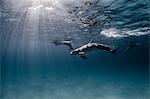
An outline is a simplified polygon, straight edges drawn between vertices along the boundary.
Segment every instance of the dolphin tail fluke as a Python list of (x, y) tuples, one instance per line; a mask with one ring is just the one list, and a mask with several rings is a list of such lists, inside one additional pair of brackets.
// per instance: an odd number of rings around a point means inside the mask
[(116, 53), (118, 49), (119, 48), (115, 48), (109, 51), (113, 54), (117, 54)]

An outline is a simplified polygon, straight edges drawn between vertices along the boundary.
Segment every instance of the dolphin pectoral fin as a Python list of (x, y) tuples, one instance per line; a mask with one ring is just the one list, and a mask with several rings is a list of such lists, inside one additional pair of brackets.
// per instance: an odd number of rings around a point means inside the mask
[(79, 56), (83, 59), (87, 59), (87, 57), (83, 56), (84, 55)]

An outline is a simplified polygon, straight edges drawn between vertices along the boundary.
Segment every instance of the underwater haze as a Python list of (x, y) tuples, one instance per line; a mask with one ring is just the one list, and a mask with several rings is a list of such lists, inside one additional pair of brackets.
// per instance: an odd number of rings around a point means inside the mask
[[(76, 7), (82, 7), (89, 10), (85, 14), (81, 16), (82, 19), (86, 19), (91, 16), (94, 12), (92, 9), (88, 9), (85, 3), (87, 0), (0, 0), (0, 37), (1, 35), (0, 47), (1, 63), (0, 68), (0, 80), (1, 84), (0, 89), (0, 99), (148, 99), (150, 94), (149, 89), (149, 52), (150, 20), (150, 0), (88, 0), (90, 2), (97, 2), (97, 6), (102, 6), (109, 11), (107, 16), (111, 16), (111, 20), (106, 20), (105, 15), (99, 14), (98, 20), (105, 19), (105, 25), (102, 29), (94, 26), (92, 31), (85, 29), (74, 14), (69, 15), (68, 11), (72, 10)], [(89, 53), (86, 60), (78, 56), (73, 56), (69, 55), (70, 49), (66, 46), (61, 45), (57, 46), (51, 43), (53, 40), (64, 40), (69, 38), (71, 40), (73, 48), (77, 48), (87, 43), (91, 40), (95, 42), (109, 45), (118, 49), (115, 55), (112, 54), (106, 51), (99, 50)], [(141, 45), (134, 47), (127, 51), (124, 50), (133, 42)]]

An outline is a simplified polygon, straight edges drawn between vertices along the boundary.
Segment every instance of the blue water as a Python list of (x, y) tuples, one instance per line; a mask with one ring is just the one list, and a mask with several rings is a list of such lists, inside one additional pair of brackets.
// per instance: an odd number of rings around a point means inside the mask
[[(80, 28), (80, 24), (77, 22), (72, 22), (67, 11), (77, 6), (83, 6), (85, 0), (34, 0), (2, 0), (0, 3), (0, 26), (1, 46), (0, 50), (1, 54), (1, 75), (0, 73), (1, 81), (1, 99), (148, 99), (149, 95), (149, 55), (150, 13), (150, 0), (100, 0), (98, 5), (102, 5), (112, 12), (110, 12), (112, 19), (106, 22), (106, 30), (102, 30), (103, 34), (95, 27), (95, 32), (89, 33)], [(93, 39), (97, 42), (107, 44), (119, 48), (115, 56), (110, 53), (103, 51), (96, 51), (87, 55), (87, 61), (77, 56), (69, 56), (70, 49), (65, 46), (56, 46), (50, 43), (52, 41), (56, 39), (63, 40), (71, 36), (73, 47), (76, 48), (88, 42)], [(134, 48), (125, 53), (123, 51), (131, 42), (139, 42), (141, 45)], [(112, 33), (108, 35), (106, 31), (110, 29)], [(86, 14), (90, 16), (90, 12)], [(83, 15), (82, 18), (86, 18)]]

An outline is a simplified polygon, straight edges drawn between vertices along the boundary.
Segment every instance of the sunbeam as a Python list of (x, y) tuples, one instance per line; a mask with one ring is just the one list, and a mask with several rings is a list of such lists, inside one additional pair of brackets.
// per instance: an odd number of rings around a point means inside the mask
[(148, 77), (149, 73), (149, 37), (150, 33), (149, 20), (149, 0), (0, 0), (0, 29), (1, 43), (0, 50), (1, 57), (0, 71), (1, 69), (0, 78), (1, 83), (0, 88), (0, 98), (5, 99), (147, 99), (148, 95), (148, 91), (149, 81)]

